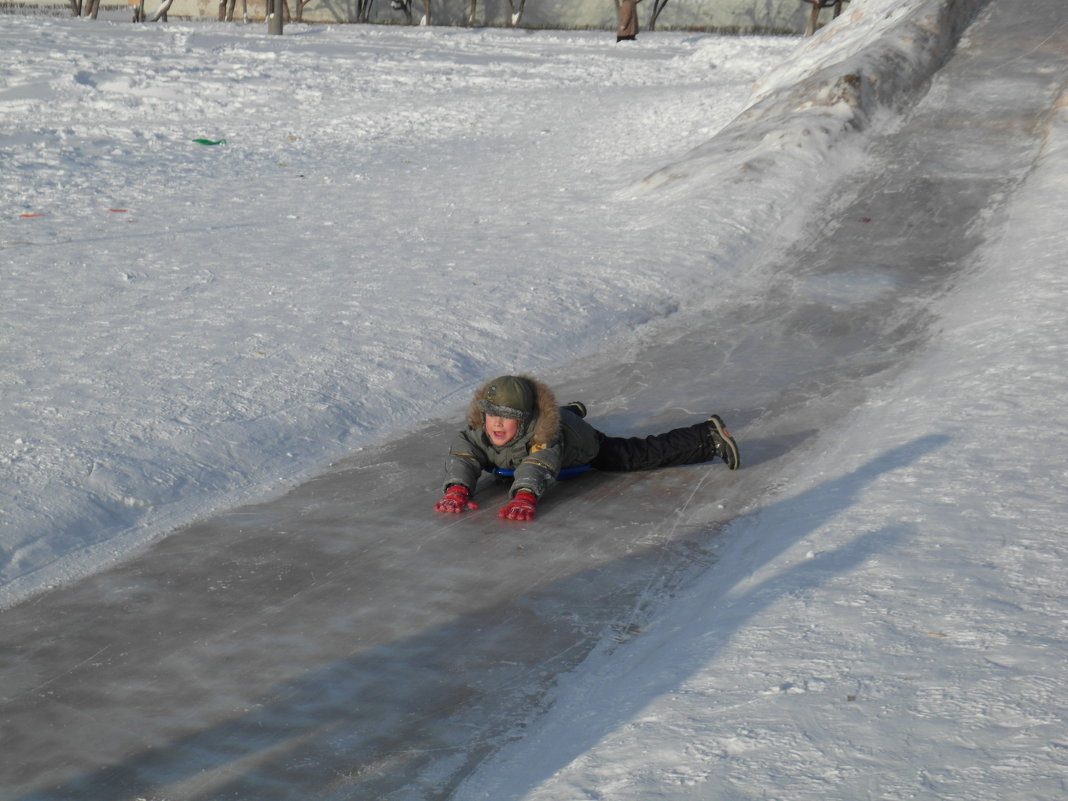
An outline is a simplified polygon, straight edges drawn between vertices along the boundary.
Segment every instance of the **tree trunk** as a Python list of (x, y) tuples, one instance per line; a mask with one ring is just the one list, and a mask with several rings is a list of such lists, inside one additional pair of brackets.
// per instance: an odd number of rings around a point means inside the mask
[(818, 17), (820, 8), (820, 4), (819, 0), (805, 0), (811, 3), (811, 8), (805, 33), (804, 36), (811, 36), (815, 31), (818, 21)]
[(411, 0), (392, 0), (391, 4), (391, 8), (401, 11), (405, 15), (406, 25), (413, 25), (413, 19), (411, 7)]
[(666, 5), (669, 0), (654, 0), (653, 6), (650, 15), (648, 26), (648, 31), (654, 31), (658, 17)]
[(519, 0), (518, 9), (514, 0), (509, 0), (509, 4), (511, 11), (511, 23), (512, 27), (517, 27), (522, 17), (525, 6), (525, 0)]
[(162, 20), (166, 21), (168, 12), (173, 0), (164, 0), (155, 14), (152, 19), (153, 22)]
[(803, 0), (811, 4), (811, 9), (805, 33), (805, 36), (812, 36), (819, 26), (818, 18), (821, 8), (833, 8), (833, 13), (832, 18), (837, 18), (841, 13), (843, 5), (847, 0)]

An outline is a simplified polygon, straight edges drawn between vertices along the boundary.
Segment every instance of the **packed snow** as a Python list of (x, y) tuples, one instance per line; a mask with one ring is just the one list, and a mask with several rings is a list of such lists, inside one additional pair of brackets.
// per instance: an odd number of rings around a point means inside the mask
[[(152, 25), (9, 17), (0, 31), (0, 342), (0, 472), (0, 602), (6, 606), (122, 559), (195, 518), (291, 487), (343, 455), (460, 408), (469, 389), (492, 373), (555, 367), (624, 338), (641, 325), (730, 297), (758, 297), (769, 280), (760, 260), (788, 243), (834, 180), (856, 166), (871, 130), (894, 124), (895, 99), (908, 99), (940, 57), (937, 25), (902, 30), (903, 20), (952, 8), (963, 19), (976, 3), (929, 0), (854, 0), (856, 8), (811, 40), (658, 32), (618, 47), (608, 33), (290, 25), (276, 38), (260, 27), (209, 23)], [(1065, 276), (1062, 266), (1068, 174), (1068, 104), (1063, 102), (1046, 122), (1036, 168), (999, 213), (984, 248), (952, 294), (930, 300), (940, 334), (884, 395), (858, 410), (802, 469), (783, 475), (771, 503), (735, 523), (712, 582), (698, 582), (627, 646), (598, 652), (560, 686), (554, 710), (469, 780), (457, 798), (554, 800), (796, 797), (983, 798), (1056, 799), (1068, 791), (1068, 734), (1061, 683), (1068, 639), (1066, 556)], [(855, 95), (836, 78), (857, 66), (893, 68), (893, 79)], [(894, 54), (872, 52), (892, 38)]]

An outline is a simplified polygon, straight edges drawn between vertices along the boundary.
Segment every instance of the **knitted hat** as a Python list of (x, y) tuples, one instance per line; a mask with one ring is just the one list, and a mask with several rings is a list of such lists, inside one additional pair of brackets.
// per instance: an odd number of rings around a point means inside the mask
[(506, 375), (495, 379), (486, 386), (482, 397), (478, 401), (478, 407), (485, 415), (528, 421), (533, 417), (535, 409), (535, 389), (529, 380), (523, 377)]

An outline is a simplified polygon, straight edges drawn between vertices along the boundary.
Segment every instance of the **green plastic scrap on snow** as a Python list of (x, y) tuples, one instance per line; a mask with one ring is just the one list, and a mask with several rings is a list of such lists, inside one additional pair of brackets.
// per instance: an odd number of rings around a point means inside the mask
[(197, 138), (192, 140), (195, 143), (202, 145), (209, 146), (213, 146), (227, 144), (227, 139), (212, 140), (204, 138)]

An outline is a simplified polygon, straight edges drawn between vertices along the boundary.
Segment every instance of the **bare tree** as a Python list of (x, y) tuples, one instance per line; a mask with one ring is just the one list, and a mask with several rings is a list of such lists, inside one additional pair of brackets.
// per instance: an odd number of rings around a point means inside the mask
[(655, 31), (656, 21), (669, 0), (654, 0), (649, 19), (648, 26), (648, 31)]
[(509, 4), (511, 11), (511, 21), (512, 27), (518, 26), (524, 10), (526, 0), (518, 0), (518, 9), (515, 0), (509, 0)]
[(81, 0), (68, 0), (68, 4), (71, 6), (72, 16), (77, 17), (81, 15)]
[(832, 18), (837, 18), (841, 13), (842, 7), (844, 2), (848, 2), (848, 0), (803, 0), (812, 6), (805, 34), (807, 36), (811, 36), (819, 26), (818, 21), (819, 13), (822, 8), (832, 8), (834, 9)]
[[(391, 8), (404, 13), (406, 20), (408, 24), (413, 24), (412, 0), (391, 0)], [(421, 0), (425, 12), (419, 23), (421, 25), (431, 25), (431, 4), (432, 0)]]
[(169, 9), (173, 2), (173, 0), (163, 0), (163, 1), (152, 18), (153, 22), (162, 20), (166, 22)]
[(410, 0), (391, 0), (390, 6), (394, 10), (404, 13), (407, 24), (411, 25), (413, 21), (411, 10), (411, 4)]
[[(276, 3), (280, 2), (283, 22), (288, 23), (292, 21), (288, 0), (264, 0), (264, 20), (269, 19), (272, 13), (272, 2)], [(298, 17), (296, 19), (300, 22), (304, 6), (309, 0), (296, 0)], [(242, 0), (243, 10), (243, 18), (246, 23), (250, 22), (250, 18), (247, 10), (247, 0)], [(222, 7), (228, 0), (220, 0), (220, 12), (219, 21), (223, 21), (222, 12)], [(231, 15), (227, 17), (227, 21), (232, 21), (232, 13), (234, 0), (229, 0), (231, 8)]]
[[(232, 22), (234, 17), (236, 0), (219, 0), (218, 21), (223, 21)], [(241, 0), (242, 12), (242, 18), (245, 23), (250, 22), (250, 17), (248, 11), (247, 0)], [(301, 3), (298, 7), (298, 14), (302, 5)]]
[(357, 0), (357, 22), (362, 23), (368, 23), (370, 20), (370, 15), (373, 0)]

